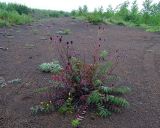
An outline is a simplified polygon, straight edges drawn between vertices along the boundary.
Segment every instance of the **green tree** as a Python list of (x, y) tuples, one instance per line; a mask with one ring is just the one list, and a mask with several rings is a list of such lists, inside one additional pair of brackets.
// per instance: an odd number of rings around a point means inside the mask
[(127, 1), (123, 2), (125, 3), (120, 4), (119, 10), (117, 14), (119, 15), (117, 16), (119, 16), (126, 21), (127, 21), (131, 20), (129, 18), (129, 9), (128, 11), (129, 2)]
[(87, 5), (84, 5), (82, 9), (83, 13), (88, 13), (88, 9)]
[(114, 10), (111, 5), (109, 5), (106, 10), (106, 12), (104, 12), (105, 16), (105, 17), (109, 18), (113, 16), (114, 16)]
[(137, 0), (136, 0), (134, 1), (133, 2), (131, 7), (130, 16), (130, 20), (135, 23), (138, 23), (139, 21), (139, 14), (138, 9)]
[(152, 0), (145, 0), (143, 3), (143, 9), (142, 9), (144, 21), (145, 24), (149, 24), (150, 22), (149, 23), (151, 13), (152, 11)]
[(85, 4), (83, 7), (79, 7), (78, 11), (79, 15), (86, 15), (88, 12), (88, 8)]

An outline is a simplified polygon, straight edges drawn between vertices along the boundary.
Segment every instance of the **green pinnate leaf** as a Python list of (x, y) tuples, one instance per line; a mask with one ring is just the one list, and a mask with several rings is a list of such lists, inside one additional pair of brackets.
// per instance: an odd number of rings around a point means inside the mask
[(108, 97), (107, 95), (107, 99), (110, 103), (123, 107), (128, 107), (129, 105), (128, 101), (123, 98), (119, 97), (114, 97), (116, 96), (109, 95)]
[(96, 104), (102, 102), (102, 98), (100, 93), (96, 90), (97, 91), (93, 91), (89, 96), (88, 99), (88, 103), (91, 104)]

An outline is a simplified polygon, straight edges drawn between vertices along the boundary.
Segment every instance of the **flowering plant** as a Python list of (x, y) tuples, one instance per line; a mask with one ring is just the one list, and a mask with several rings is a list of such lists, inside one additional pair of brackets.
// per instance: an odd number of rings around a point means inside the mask
[(117, 64), (120, 56), (117, 49), (114, 55), (110, 55), (107, 51), (101, 49), (101, 43), (106, 40), (99, 36), (105, 29), (100, 26), (98, 30), (98, 37), (93, 50), (91, 58), (92, 63), (87, 63), (85, 56), (83, 57), (80, 56), (80, 52), (74, 49), (74, 42), (72, 41), (64, 42), (63, 36), (55, 35), (50, 37), (50, 39), (54, 45), (55, 50), (58, 56), (59, 61), (62, 65), (62, 69), (58, 73), (53, 75), (52, 78), (54, 82), (54, 89), (50, 89), (47, 93), (48, 97), (48, 101), (52, 103), (55, 109), (64, 114), (69, 113), (76, 112), (76, 116), (72, 123), (75, 126), (79, 125), (81, 120), (83, 120), (85, 115), (88, 110), (94, 110), (99, 116), (104, 117), (110, 116), (114, 112), (120, 112), (124, 108), (128, 106), (129, 104), (127, 100), (118, 95), (124, 94), (130, 91), (130, 88), (123, 86), (114, 86), (113, 81), (117, 80), (117, 76), (113, 75), (113, 71)]
[[(105, 29), (99, 26), (98, 33), (98, 38), (93, 50), (92, 55), (92, 63), (86, 63), (85, 57), (82, 59), (79, 52), (76, 49), (75, 51), (73, 41), (68, 42), (64, 43), (62, 36), (55, 36), (49, 37), (54, 44), (56, 50), (59, 55), (59, 58), (63, 68), (59, 74), (53, 75), (52, 79), (60, 86), (56, 86), (54, 92), (51, 92), (49, 98), (58, 110), (63, 110), (63, 113), (73, 112), (77, 112), (76, 120), (82, 120), (87, 110), (96, 110), (98, 114), (103, 117), (110, 116), (112, 112), (120, 112), (122, 108), (126, 107), (130, 104), (123, 98), (119, 97), (120, 94), (124, 94), (130, 91), (130, 88), (122, 86), (113, 86), (112, 81), (118, 78), (112, 73), (118, 62), (120, 56), (117, 49), (115, 55), (111, 55), (106, 51), (101, 49), (101, 43), (106, 40), (99, 36)], [(114, 63), (106, 58), (114, 58)]]

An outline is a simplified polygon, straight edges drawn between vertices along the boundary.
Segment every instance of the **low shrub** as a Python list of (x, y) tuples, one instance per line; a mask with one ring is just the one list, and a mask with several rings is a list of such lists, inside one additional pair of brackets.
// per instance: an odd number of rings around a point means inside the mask
[(8, 20), (11, 25), (18, 24), (19, 25), (29, 23), (32, 21), (31, 17), (29, 17), (29, 16), (24, 14), (20, 15), (16, 12), (9, 12), (8, 15)]
[(109, 22), (115, 24), (123, 26), (127, 24), (124, 20), (118, 17), (111, 17), (113, 18), (109, 18)]
[(86, 17), (87, 20), (91, 23), (95, 24), (96, 25), (103, 22), (103, 17), (101, 15), (94, 13), (89, 13)]
[(146, 29), (146, 31), (151, 32), (159, 32), (160, 30), (160, 26), (148, 26)]
[(4, 20), (0, 19), (0, 27), (9, 26), (9, 23)]
[(1, 27), (5, 26), (9, 26), (17, 24), (19, 25), (22, 24), (30, 23), (32, 20), (33, 19), (29, 16), (24, 14), (20, 15), (18, 12), (14, 11), (12, 11), (0, 10), (0, 25)]
[(52, 112), (54, 108), (52, 103), (50, 102), (41, 102), (41, 104), (40, 105), (36, 105), (36, 106), (30, 108), (31, 111), (33, 115), (41, 114), (48, 113)]
[(39, 65), (39, 69), (43, 72), (50, 72), (56, 74), (58, 74), (62, 69), (62, 68), (59, 63), (58, 61), (52, 61), (54, 62), (47, 63), (43, 63)]
[(49, 13), (49, 17), (60, 17), (61, 15), (61, 13), (57, 11), (52, 11), (50, 12)]

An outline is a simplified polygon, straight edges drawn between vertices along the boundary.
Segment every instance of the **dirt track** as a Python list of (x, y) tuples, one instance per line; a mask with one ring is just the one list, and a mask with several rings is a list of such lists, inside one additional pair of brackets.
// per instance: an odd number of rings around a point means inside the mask
[[(32, 116), (29, 109), (32, 106), (39, 103), (42, 99), (38, 95), (33, 93), (33, 89), (44, 86), (51, 85), (49, 82), (51, 75), (42, 73), (37, 69), (38, 65), (44, 62), (50, 62), (55, 56), (53, 49), (52, 44), (48, 39), (50, 34), (53, 34), (60, 29), (69, 29), (73, 32), (65, 37), (66, 40), (73, 40), (78, 48), (85, 48), (89, 49), (96, 37), (97, 26), (92, 25), (87, 23), (68, 18), (59, 18), (35, 23), (31, 25), (17, 26), (10, 28), (0, 28), (0, 47), (8, 48), (7, 51), (0, 49), (0, 77), (5, 79), (6, 81), (18, 78), (22, 79), (22, 84), (18, 85), (7, 84), (6, 86), (0, 89), (0, 128), (70, 128), (70, 120), (74, 117), (69, 115), (65, 117), (57, 113), (53, 113), (49, 115), (37, 116)], [(121, 26), (109, 25), (104, 25), (106, 30), (104, 35), (107, 41), (103, 45), (103, 47), (112, 51), (118, 49), (124, 51), (127, 56), (125, 60), (120, 62), (115, 72), (122, 78), (122, 84), (127, 83), (132, 88), (132, 92), (127, 97), (128, 101), (131, 103), (130, 108), (119, 114), (113, 114), (110, 118), (104, 119), (96, 117), (94, 121), (90, 118), (91, 114), (82, 122), (82, 127), (85, 128), (160, 128), (160, 36), (159, 34), (144, 32), (143, 30)]]

